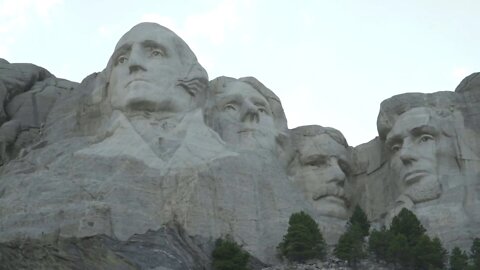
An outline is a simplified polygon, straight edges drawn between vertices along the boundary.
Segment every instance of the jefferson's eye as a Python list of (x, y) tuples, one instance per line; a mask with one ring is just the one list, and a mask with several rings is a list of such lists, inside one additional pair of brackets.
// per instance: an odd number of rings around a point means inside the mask
[(125, 63), (128, 59), (125, 55), (122, 55), (117, 58), (117, 63), (121, 64)]
[(237, 109), (235, 105), (233, 104), (226, 104), (223, 108), (224, 111), (229, 110), (231, 110), (236, 111)]
[(391, 146), (390, 149), (391, 151), (395, 153), (396, 152), (400, 150), (402, 146), (401, 144), (395, 144)]
[(419, 139), (419, 141), (423, 143), (424, 142), (431, 141), (429, 140), (434, 140), (434, 137), (432, 135), (428, 134), (422, 134)]

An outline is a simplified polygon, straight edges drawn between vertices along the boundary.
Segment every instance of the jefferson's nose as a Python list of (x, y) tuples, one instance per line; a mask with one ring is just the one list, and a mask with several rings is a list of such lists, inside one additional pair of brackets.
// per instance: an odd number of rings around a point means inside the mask
[(252, 103), (247, 101), (244, 105), (241, 121), (244, 122), (249, 121), (258, 123), (259, 121), (259, 115), (258, 108)]

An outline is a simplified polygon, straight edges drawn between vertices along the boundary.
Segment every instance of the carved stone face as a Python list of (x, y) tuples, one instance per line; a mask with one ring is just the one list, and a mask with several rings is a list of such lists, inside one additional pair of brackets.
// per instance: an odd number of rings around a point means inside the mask
[(327, 134), (321, 134), (310, 137), (306, 137), (303, 143), (298, 150), (299, 154), (298, 156), (300, 167), (296, 171), (295, 180), (303, 189), (308, 198), (321, 215), (329, 216), (343, 219), (347, 217), (348, 202), (344, 190), (344, 185), (348, 173), (349, 167), (347, 155), (347, 149), (342, 145), (338, 143)]
[(439, 172), (449, 170), (455, 165), (444, 162), (454, 160), (455, 152), (453, 145), (453, 139), (446, 136), (442, 130), (440, 117), (436, 115), (433, 111), (427, 108), (416, 108), (408, 111), (400, 116), (394, 125), (391, 131), (387, 134), (386, 145), (390, 149), (391, 155), (390, 166), (398, 179), (400, 185), (404, 190), (403, 194), (407, 196), (415, 203), (427, 201), (435, 199), (440, 196), (442, 191), (439, 176)]
[(192, 96), (186, 91), (180, 87), (176, 87), (177, 80), (185, 75), (187, 67), (181, 60), (175, 44), (183, 41), (171, 31), (158, 25), (149, 23), (143, 23), (134, 27), (121, 38), (117, 45), (111, 60), (113, 64), (109, 81), (108, 92), (113, 109), (128, 110), (180, 112), (190, 109), (192, 102)]
[(248, 84), (240, 81), (229, 82), (223, 89), (223, 91), (215, 96), (215, 109), (213, 115), (213, 129), (218, 132), (222, 139), (228, 143), (241, 148), (254, 148), (258, 147), (267, 148), (273, 148), (275, 144), (275, 127), (271, 109), (269, 104), (265, 97), (261, 95), (258, 91)]

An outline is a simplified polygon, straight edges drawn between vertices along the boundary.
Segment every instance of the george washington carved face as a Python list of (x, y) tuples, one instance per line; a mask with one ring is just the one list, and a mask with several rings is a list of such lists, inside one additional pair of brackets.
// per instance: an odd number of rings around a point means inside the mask
[(154, 23), (143, 23), (134, 27), (120, 39), (110, 60), (109, 65), (111, 70), (108, 87), (108, 95), (113, 108), (126, 111), (144, 111), (183, 112), (196, 107), (195, 98), (196, 93), (178, 83), (185, 78), (194, 64), (198, 64), (195, 57), (183, 40), (170, 30)]

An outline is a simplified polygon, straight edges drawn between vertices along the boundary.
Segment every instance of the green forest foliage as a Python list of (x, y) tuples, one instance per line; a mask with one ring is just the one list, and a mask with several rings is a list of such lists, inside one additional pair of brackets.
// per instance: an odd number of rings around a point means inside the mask
[(367, 254), (365, 248), (365, 237), (369, 235), (370, 223), (364, 211), (358, 206), (356, 206), (354, 211), (347, 224), (346, 232), (340, 236), (339, 240), (334, 250), (334, 255), (338, 258), (347, 261), (351, 266), (356, 267), (358, 263), (361, 259), (365, 258)]
[(468, 268), (468, 256), (465, 251), (460, 250), (460, 248), (456, 247), (452, 249), (452, 250), (450, 258), (450, 270), (467, 270)]
[(430, 270), (439, 269), (446, 269), (447, 253), (438, 238), (431, 238), (425, 234), (426, 230), (417, 218), (414, 213), (404, 208), (397, 216), (393, 218), (392, 222), (389, 229), (383, 228), (379, 231), (373, 230), (369, 238), (368, 249), (374, 256), (377, 260), (382, 260), (391, 263), (396, 267), (406, 269), (426, 269)]
[(234, 240), (227, 236), (225, 239), (220, 238), (216, 240), (214, 249), (212, 253), (212, 266), (214, 270), (248, 270), (247, 265), (250, 255), (239, 246)]
[(286, 236), (284, 234), (283, 241), (278, 245), (277, 249), (280, 256), (295, 262), (303, 262), (309, 259), (324, 259), (326, 252), (326, 243), (318, 227), (318, 225), (309, 215), (302, 211), (291, 215), (289, 221), (289, 225)]

